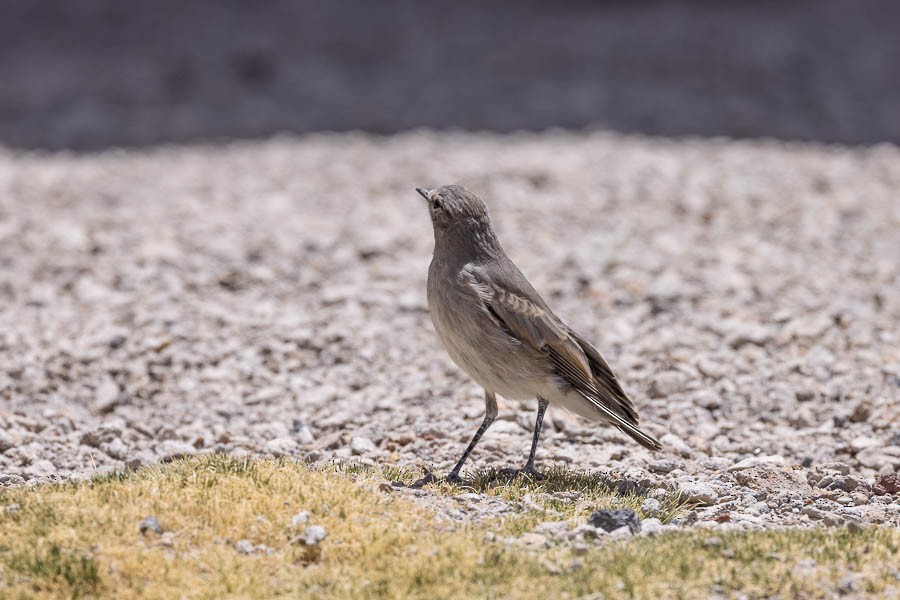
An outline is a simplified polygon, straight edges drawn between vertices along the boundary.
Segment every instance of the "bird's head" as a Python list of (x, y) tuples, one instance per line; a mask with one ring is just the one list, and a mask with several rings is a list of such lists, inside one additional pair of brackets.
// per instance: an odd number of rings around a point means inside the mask
[(415, 188), (417, 192), (427, 201), (428, 208), (436, 235), (441, 230), (445, 230), (450, 228), (477, 229), (490, 226), (490, 221), (486, 206), (480, 197), (459, 185), (448, 185), (432, 189)]

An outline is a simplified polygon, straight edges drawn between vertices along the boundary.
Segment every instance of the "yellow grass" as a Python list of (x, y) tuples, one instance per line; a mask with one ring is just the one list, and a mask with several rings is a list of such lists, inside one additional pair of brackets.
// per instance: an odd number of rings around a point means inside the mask
[[(205, 457), (78, 484), (49, 485), (0, 491), (0, 598), (114, 597), (119, 598), (262, 598), (291, 597), (344, 598), (581, 597), (703, 597), (740, 591), (750, 597), (829, 597), (840, 588), (885, 597), (898, 593), (900, 531), (885, 529), (784, 531), (718, 535), (719, 541), (709, 541), (710, 532), (685, 532), (594, 547), (578, 557), (566, 543), (531, 552), (503, 539), (546, 519), (539, 511), (524, 511), (486, 522), (458, 524), (436, 519), (424, 506), (390, 490), (382, 470), (313, 469), (292, 462)], [(527, 495), (552, 503), (552, 486), (566, 484), (561, 472), (547, 484), (522, 483), (492, 488), (490, 493), (513, 499)], [(295, 540), (307, 525), (292, 529), (291, 519), (301, 509), (309, 512), (309, 524), (324, 525), (329, 537), (312, 549)], [(583, 495), (590, 503), (627, 504), (635, 499), (617, 499), (607, 491), (586, 489)], [(588, 506), (575, 503), (558, 505), (562, 518), (583, 523)], [(167, 533), (142, 535), (137, 529), (142, 518), (153, 514)], [(268, 547), (271, 553), (240, 554), (233, 545), (240, 539)], [(437, 485), (433, 493), (451, 495), (466, 491)], [(591, 486), (591, 479), (572, 477), (570, 485)], [(487, 530), (498, 533), (495, 541), (485, 542)], [(390, 479), (411, 475), (389, 471)]]

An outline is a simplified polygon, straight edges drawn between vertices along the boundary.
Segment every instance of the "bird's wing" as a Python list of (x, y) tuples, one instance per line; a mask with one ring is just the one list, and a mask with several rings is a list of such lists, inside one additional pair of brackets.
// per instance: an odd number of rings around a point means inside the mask
[(615, 399), (616, 405), (620, 407), (625, 416), (636, 425), (638, 421), (638, 416), (633, 403), (622, 388), (618, 378), (598, 350), (586, 340), (570, 329), (571, 334), (585, 353), (591, 366), (594, 376), (593, 380), (596, 386), (606, 395)]
[(488, 278), (480, 268), (470, 265), (461, 272), (461, 279), (473, 289), (490, 315), (508, 334), (549, 357), (559, 375), (597, 408), (608, 419), (628, 433), (639, 423), (633, 405), (619, 384), (617, 379), (599, 352), (576, 334), (555, 315), (519, 294)]

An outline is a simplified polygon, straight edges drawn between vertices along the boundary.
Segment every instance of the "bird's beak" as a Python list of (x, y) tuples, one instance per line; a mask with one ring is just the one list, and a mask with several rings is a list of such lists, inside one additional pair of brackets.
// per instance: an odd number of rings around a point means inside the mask
[(428, 200), (429, 196), (429, 190), (428, 190), (421, 188), (415, 188), (415, 189), (421, 196), (427, 200)]

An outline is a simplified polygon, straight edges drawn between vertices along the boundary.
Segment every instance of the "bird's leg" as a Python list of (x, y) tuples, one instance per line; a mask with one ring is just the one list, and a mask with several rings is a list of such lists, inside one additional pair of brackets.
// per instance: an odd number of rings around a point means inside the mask
[(486, 407), (483, 421), (460, 459), (447, 477), (447, 481), (451, 483), (460, 483), (462, 480), (459, 474), (465, 462), (485, 432), (493, 422), (497, 416), (498, 410), (495, 394), (489, 391), (485, 390), (485, 403)]
[(545, 412), (548, 406), (548, 401), (538, 396), (538, 409), (532, 443), (529, 457), (525, 467), (518, 473), (527, 475), (537, 480), (543, 479), (545, 477), (534, 468), (535, 456), (542, 426)]

